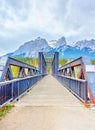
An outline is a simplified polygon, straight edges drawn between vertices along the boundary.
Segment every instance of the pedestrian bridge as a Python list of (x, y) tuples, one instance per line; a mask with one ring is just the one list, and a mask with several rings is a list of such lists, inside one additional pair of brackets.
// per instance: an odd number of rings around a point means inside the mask
[(82, 106), (82, 105), (78, 99), (64, 87), (51, 75), (46, 75), (44, 78), (34, 85), (34, 86), (28, 93), (23, 96), (24, 97), (20, 99), (14, 104), (17, 106), (33, 106), (31, 107), (36, 106), (36, 107), (39, 106), (45, 106), (43, 107), (52, 106), (57, 106), (72, 107), (78, 107)]
[[(38, 82), (39, 87), (35, 92), (31, 91), (32, 92), (31, 96), (37, 96), (35, 93), (44, 94), (40, 96), (36, 99), (38, 100), (31, 98), (32, 105), (38, 102), (39, 105), (41, 103), (38, 99), (42, 99), (41, 101), (45, 104), (46, 104), (50, 103), (51, 105), (55, 103), (56, 104), (57, 103), (62, 104), (61, 101), (65, 103), (69, 101), (68, 105), (69, 104), (75, 104), (72, 99), (73, 99), (73, 96), (68, 97), (72, 93), (76, 97), (77, 103), (80, 99), (84, 104), (93, 105), (95, 105), (95, 66), (92, 65), (90, 60), (86, 57), (81, 57), (70, 62), (61, 67), (59, 67), (59, 53), (57, 52), (54, 53), (54, 56), (51, 64), (52, 68), (52, 76), (48, 76), (47, 73), (47, 64), (45, 60), (44, 54), (43, 52), (39, 52), (39, 68), (34, 67), (36, 66), (31, 66), (23, 62), (17, 60), (13, 58), (9, 57), (0, 61), (0, 81), (1, 79), (0, 86), (0, 107), (2, 107), (7, 103), (14, 100), (18, 99), (24, 94), (30, 90), (34, 85), (34, 84)], [(61, 88), (59, 86), (61, 85), (57, 82), (59, 82), (65, 87)], [(43, 81), (43, 82), (40, 86), (40, 84), (39, 80)], [(27, 98), (26, 103), (27, 104), (28, 103), (28, 99)], [(16, 73), (15, 75), (14, 73), (14, 69)]]
[(23, 95), (23, 97), (18, 100), (14, 102), (13, 102), (15, 106), (0, 122), (0, 130), (27, 130), (25, 129), (30, 130), (82, 130), (86, 129), (87, 130), (95, 130), (95, 110), (94, 106), (92, 110), (92, 108), (87, 109), (76, 97), (53, 76), (51, 75), (47, 75), (39, 81), (33, 85), (31, 90)]

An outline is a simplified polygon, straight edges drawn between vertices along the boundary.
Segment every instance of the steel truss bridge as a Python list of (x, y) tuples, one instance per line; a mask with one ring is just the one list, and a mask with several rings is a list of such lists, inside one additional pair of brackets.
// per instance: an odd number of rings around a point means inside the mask
[[(38, 81), (42, 79), (43, 77), (47, 75), (47, 63), (45, 60), (44, 54), (43, 52), (39, 52), (39, 68), (37, 68), (35, 67), (10, 57), (7, 58), (0, 61), (0, 103), (0, 107), (2, 107), (7, 103), (14, 100), (18, 99), (20, 97), (25, 93), (31, 89), (34, 84)], [(59, 53), (57, 52), (55, 52), (53, 58), (51, 65), (52, 65), (52, 75), (61, 83), (71, 92), (79, 99), (83, 102), (89, 104), (91, 104), (95, 105), (95, 66), (91, 64), (91, 62), (89, 58), (85, 57), (81, 57), (70, 62), (59, 68)], [(15, 69), (15, 73), (14, 75), (14, 71)]]

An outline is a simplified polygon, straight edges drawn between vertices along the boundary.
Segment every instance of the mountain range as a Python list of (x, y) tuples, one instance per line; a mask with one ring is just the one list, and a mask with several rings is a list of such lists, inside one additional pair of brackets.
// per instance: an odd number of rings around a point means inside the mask
[(92, 59), (95, 59), (95, 40), (93, 39), (87, 40), (83, 40), (76, 42), (75, 42), (68, 44), (65, 37), (64, 36), (62, 37), (61, 38), (57, 40), (53, 40), (48, 42), (46, 39), (39, 37), (34, 40), (32, 40), (23, 44), (23, 45), (19, 47), (16, 51), (12, 53), (6, 54), (6, 56), (17, 57), (30, 57), (34, 58), (38, 57), (38, 52), (45, 52), (51, 54), (52, 54), (57, 51), (58, 52), (59, 52), (61, 58), (66, 58), (73, 59), (77, 58), (81, 56), (87, 56)]

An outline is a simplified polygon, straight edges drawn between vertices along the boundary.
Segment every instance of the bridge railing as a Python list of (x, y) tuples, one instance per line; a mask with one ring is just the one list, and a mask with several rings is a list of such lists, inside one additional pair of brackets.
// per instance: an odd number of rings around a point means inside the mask
[(88, 94), (87, 90), (88, 92), (87, 87), (87, 81), (86, 80), (78, 79), (71, 77), (62, 75), (56, 74), (56, 77), (58, 80), (59, 81), (68, 89), (77, 97), (84, 102), (87, 102), (88, 98), (87, 92)]
[(0, 85), (0, 107), (4, 106), (7, 102), (17, 99), (30, 89), (35, 83), (43, 77), (46, 75), (44, 73), (43, 75), (41, 74), (38, 75), (25, 77), (26, 78), (21, 78), (8, 81), (4, 82), (1, 82)]

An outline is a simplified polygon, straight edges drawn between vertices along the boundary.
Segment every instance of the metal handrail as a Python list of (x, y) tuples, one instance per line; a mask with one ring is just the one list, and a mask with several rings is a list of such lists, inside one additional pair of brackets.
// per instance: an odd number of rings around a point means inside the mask
[(2, 82), (0, 82), (0, 86), (12, 83), (23, 80), (29, 79), (35, 77), (43, 76), (47, 74), (36, 74), (38, 75), (26, 76), (28, 77), (14, 79)]
[(47, 74), (37, 74), (39, 75), (30, 76), (23, 78), (15, 79), (8, 81), (4, 82), (0, 82), (0, 107), (2, 107), (7, 103), (13, 100), (15, 100), (22, 96), (25, 92), (26, 92), (39, 80)]
[(69, 79), (70, 79), (82, 82), (86, 82), (86, 80), (82, 79), (80, 79), (73, 77), (63, 75), (57, 74), (56, 75), (56, 76), (65, 77)]
[(72, 92), (75, 96), (81, 100), (81, 101), (86, 102), (88, 101), (88, 92), (87, 85), (87, 81), (82, 79), (78, 79), (71, 77), (57, 74), (55, 76), (60, 83), (64, 85), (64, 87), (65, 87)]

